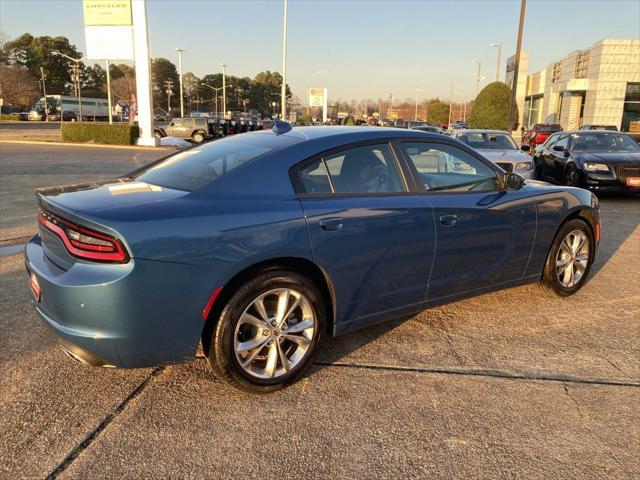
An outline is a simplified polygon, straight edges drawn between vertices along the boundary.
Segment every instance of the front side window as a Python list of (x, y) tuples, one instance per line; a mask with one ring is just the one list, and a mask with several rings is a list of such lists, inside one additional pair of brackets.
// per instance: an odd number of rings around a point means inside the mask
[(449, 145), (424, 143), (403, 143), (402, 147), (414, 165), (426, 190), (431, 191), (451, 191), (455, 192), (474, 191), (486, 191), (495, 190), (500, 187), (499, 181), (495, 171), (487, 165), (461, 149)]
[(398, 166), (388, 144), (381, 144), (358, 147), (327, 156), (317, 160), (301, 169), (300, 177), (306, 193), (340, 193), (344, 194), (389, 193), (405, 192)]
[(548, 148), (552, 148), (555, 144), (559, 137), (559, 135), (551, 135), (547, 140), (544, 145)]
[(565, 134), (565, 135), (560, 136), (554, 146), (557, 147), (561, 147), (566, 150), (568, 146), (569, 136)]

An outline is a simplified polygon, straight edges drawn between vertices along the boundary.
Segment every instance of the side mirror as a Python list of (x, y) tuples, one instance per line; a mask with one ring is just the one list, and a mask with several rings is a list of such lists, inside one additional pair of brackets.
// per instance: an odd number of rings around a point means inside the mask
[(524, 144), (521, 146), (521, 150), (525, 152), (529, 152), (530, 150), (530, 145), (526, 144)]
[(524, 182), (524, 178), (512, 172), (509, 172), (504, 175), (503, 180), (504, 188), (507, 190), (518, 190), (523, 187)]

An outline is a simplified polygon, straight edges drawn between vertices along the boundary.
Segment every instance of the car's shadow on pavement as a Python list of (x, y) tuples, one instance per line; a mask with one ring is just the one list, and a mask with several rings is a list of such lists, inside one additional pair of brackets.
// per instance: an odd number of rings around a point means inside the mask
[[(594, 275), (600, 271), (613, 256), (623, 243), (630, 237), (640, 224), (640, 196), (615, 196), (611, 195), (605, 196), (603, 195), (598, 197), (600, 201), (601, 214), (601, 241), (597, 257), (592, 267), (591, 275)], [(635, 221), (629, 221), (628, 216), (635, 214)], [(627, 221), (620, 221), (620, 216), (627, 217)]]

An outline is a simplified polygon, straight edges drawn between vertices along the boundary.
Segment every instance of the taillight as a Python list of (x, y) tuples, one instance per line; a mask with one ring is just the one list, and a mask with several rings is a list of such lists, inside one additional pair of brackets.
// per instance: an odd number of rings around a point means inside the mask
[(541, 134), (536, 134), (535, 139), (536, 144), (543, 144), (546, 139), (545, 135)]
[(79, 226), (41, 209), (38, 216), (39, 223), (49, 230), (57, 235), (61, 239), (69, 253), (79, 258), (103, 262), (122, 263), (127, 262), (129, 258), (120, 241), (113, 237)]

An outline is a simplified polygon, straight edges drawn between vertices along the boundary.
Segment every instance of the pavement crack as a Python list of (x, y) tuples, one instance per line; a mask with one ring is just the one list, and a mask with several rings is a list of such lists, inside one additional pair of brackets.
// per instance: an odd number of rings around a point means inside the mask
[(565, 382), (571, 384), (581, 384), (626, 387), (639, 388), (640, 383), (632, 382), (628, 382), (612, 379), (575, 377), (570, 375), (535, 371), (521, 372), (508, 370), (490, 369), (467, 367), (412, 367), (392, 366), (369, 364), (354, 364), (339, 362), (315, 362), (317, 366), (344, 368), (352, 368), (384, 371), (407, 372), (446, 375), (475, 376), (513, 380)]
[(563, 383), (564, 390), (566, 395), (572, 400), (575, 405), (579, 415), (582, 420), (583, 418), (583, 414), (579, 404), (575, 398), (570, 394), (568, 387), (566, 383)]
[(153, 370), (143, 381), (132, 390), (128, 396), (124, 399), (113, 409), (106, 416), (79, 444), (75, 446), (71, 452), (66, 456), (46, 478), (48, 480), (54, 480), (76, 460), (90, 445), (111, 422), (116, 419), (119, 414), (123, 412), (127, 405), (141, 393), (149, 383), (163, 371), (165, 367), (158, 367)]

